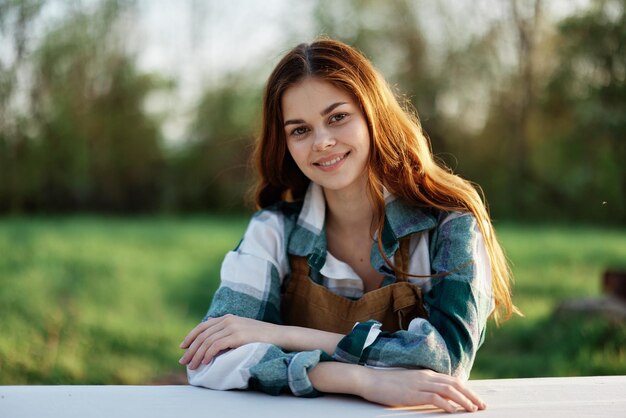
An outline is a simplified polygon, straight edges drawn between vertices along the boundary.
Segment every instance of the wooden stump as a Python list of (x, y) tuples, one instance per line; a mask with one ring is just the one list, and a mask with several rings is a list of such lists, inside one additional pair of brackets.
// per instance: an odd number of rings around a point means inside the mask
[(626, 271), (610, 270), (606, 270), (603, 276), (602, 289), (603, 293), (613, 296), (626, 302)]

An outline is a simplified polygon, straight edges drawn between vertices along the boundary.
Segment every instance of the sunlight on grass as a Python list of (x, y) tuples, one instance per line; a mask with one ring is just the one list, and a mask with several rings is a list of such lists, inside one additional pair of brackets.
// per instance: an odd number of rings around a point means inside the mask
[[(237, 245), (248, 221), (244, 218), (210, 217), (184, 219), (166, 218), (113, 219), (107, 218), (75, 217), (75, 218), (0, 219), (0, 317), (0, 371), (0, 384), (42, 383), (143, 384), (174, 371), (183, 371), (176, 363), (181, 354), (178, 344), (189, 329), (201, 319), (218, 284), (220, 263), (225, 253)], [(513, 319), (499, 328), (490, 323), (485, 344), (479, 352), (472, 378), (626, 373), (626, 333), (623, 326), (581, 318), (555, 320), (551, 317), (554, 307), (565, 299), (598, 295), (600, 274), (609, 266), (623, 266), (626, 259), (626, 231), (585, 228), (503, 225), (498, 230), (513, 266), (516, 281), (514, 299), (527, 317)]]
[(626, 325), (622, 323), (610, 323), (598, 318), (581, 315), (569, 318), (554, 318), (553, 313), (556, 306), (568, 299), (596, 297), (600, 295), (602, 274), (608, 268), (626, 268), (626, 231), (587, 227), (572, 228), (552, 226), (528, 226), (504, 225), (498, 229), (502, 242), (511, 261), (515, 280), (514, 301), (524, 314), (524, 318), (517, 317), (497, 328), (491, 323), (485, 343), (478, 354), (472, 378), (588, 375), (601, 374), (626, 374)]
[(70, 219), (21, 219), (0, 221), (0, 253), (7, 255), (0, 260), (0, 283), (4, 291), (0, 294), (0, 331), (4, 337), (0, 341), (1, 383), (144, 383), (169, 370), (178, 369), (176, 361), (180, 354), (177, 347), (184, 334), (204, 315), (218, 282), (220, 262), (224, 255), (238, 243), (247, 221), (243, 219), (215, 218), (183, 220), (165, 219), (108, 219), (74, 218)]

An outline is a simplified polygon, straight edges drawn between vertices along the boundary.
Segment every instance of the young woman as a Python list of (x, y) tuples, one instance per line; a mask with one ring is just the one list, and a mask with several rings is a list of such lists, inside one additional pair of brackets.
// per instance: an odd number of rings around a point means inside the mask
[(434, 161), (428, 142), (413, 111), (401, 107), (384, 80), (365, 57), (354, 49), (335, 40), (324, 39), (295, 47), (281, 60), (269, 78), (264, 95), (263, 124), (255, 153), (259, 176), (255, 197), (258, 208), (239, 246), (225, 257), (221, 271), (221, 282), (206, 317), (180, 344), (186, 351), (180, 361), (188, 367), (189, 383), (214, 389), (255, 388), (275, 395), (286, 390), (298, 396), (316, 396), (319, 392), (348, 393), (385, 405), (433, 404), (447, 411), (455, 411), (455, 403), (470, 412), (486, 406), (465, 384), (478, 349), (484, 339), (487, 317), (510, 316), (513, 309), (510, 296), (508, 268), (484, 205), (473, 186)]

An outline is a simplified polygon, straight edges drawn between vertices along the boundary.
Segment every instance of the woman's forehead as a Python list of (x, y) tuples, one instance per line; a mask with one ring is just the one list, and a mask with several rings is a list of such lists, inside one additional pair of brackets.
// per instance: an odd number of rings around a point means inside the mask
[(311, 115), (323, 113), (328, 107), (338, 103), (353, 104), (355, 103), (353, 96), (345, 90), (338, 87), (327, 81), (316, 78), (307, 78), (291, 86), (286, 90), (281, 99), (282, 114), (284, 119), (300, 118)]

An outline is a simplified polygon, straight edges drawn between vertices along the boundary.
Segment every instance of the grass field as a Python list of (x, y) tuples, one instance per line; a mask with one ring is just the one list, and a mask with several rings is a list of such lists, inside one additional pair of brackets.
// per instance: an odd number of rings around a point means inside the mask
[[(153, 382), (172, 372), (183, 370), (176, 362), (182, 353), (177, 347), (183, 336), (204, 315), (218, 282), (220, 262), (224, 254), (238, 243), (247, 222), (244, 218), (212, 217), (190, 218), (110, 218), (73, 217), (0, 219), (0, 384), (139, 384)], [(563, 299), (598, 295), (600, 274), (608, 266), (626, 267), (626, 230), (509, 224), (498, 226), (498, 231), (513, 265), (516, 282), (514, 300), (525, 314), (525, 318), (515, 318), (498, 328), (491, 324), (485, 344), (479, 353), (472, 378), (612, 374), (626, 374), (626, 326), (584, 316), (556, 319), (551, 315), (554, 308)]]

